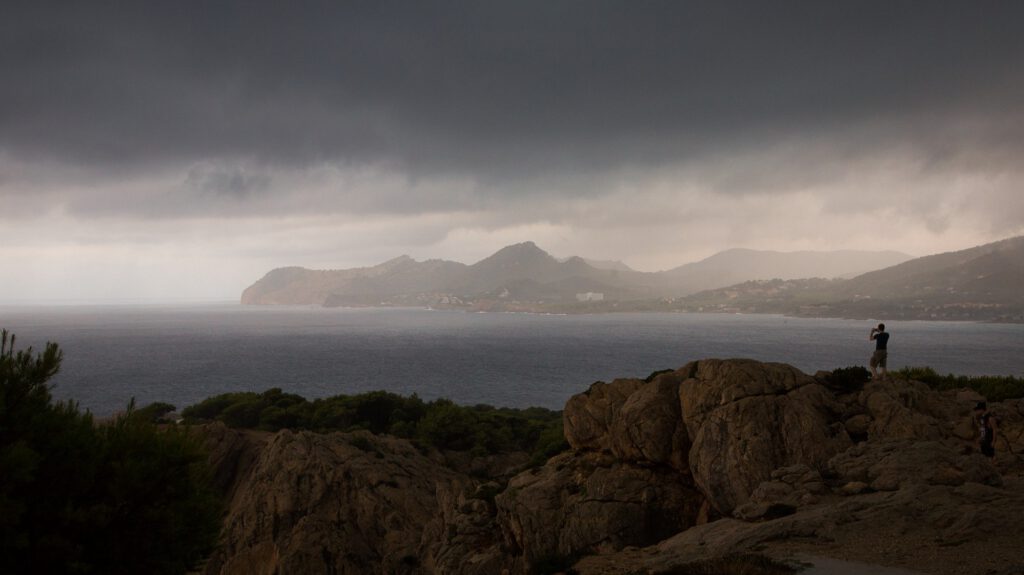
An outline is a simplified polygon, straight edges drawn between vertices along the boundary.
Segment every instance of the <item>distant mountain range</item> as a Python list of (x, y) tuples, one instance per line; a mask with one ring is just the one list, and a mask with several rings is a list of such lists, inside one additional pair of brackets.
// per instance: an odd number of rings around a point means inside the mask
[(912, 259), (909, 255), (894, 251), (875, 252), (850, 250), (781, 252), (746, 249), (731, 249), (716, 254), (701, 261), (684, 265), (664, 272), (673, 285), (682, 289), (681, 294), (691, 293), (715, 287), (726, 286), (757, 279), (840, 278), (849, 278), (865, 272), (888, 267)]
[(830, 280), (752, 281), (693, 294), (676, 302), (679, 309), (694, 311), (764, 312), (811, 316), (869, 318), (977, 320), (1024, 322), (1024, 235), (968, 249), (918, 258), (893, 266), (859, 275), (849, 280)]
[(563, 305), (576, 303), (578, 294), (598, 294), (604, 302), (631, 302), (680, 297), (700, 291), (750, 280), (775, 278), (788, 279), (807, 277), (847, 277), (906, 261), (910, 256), (896, 252), (870, 252), (848, 251), (789, 253), (738, 249), (719, 253), (704, 260), (661, 272), (638, 272), (620, 262), (592, 260), (575, 257), (558, 260), (530, 241), (505, 247), (489, 257), (471, 265), (443, 260), (417, 261), (405, 255), (371, 267), (336, 270), (313, 270), (297, 267), (277, 268), (243, 291), (242, 304), (291, 304), (341, 306), (384, 305), (435, 305), (492, 309), (522, 309), (543, 305)]

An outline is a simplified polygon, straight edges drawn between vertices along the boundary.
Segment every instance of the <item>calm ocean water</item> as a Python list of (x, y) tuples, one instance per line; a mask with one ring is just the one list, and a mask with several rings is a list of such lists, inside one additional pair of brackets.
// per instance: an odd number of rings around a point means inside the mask
[[(484, 403), (501, 406), (561, 408), (571, 395), (585, 390), (593, 381), (645, 376), (654, 370), (679, 367), (693, 359), (739, 357), (789, 363), (807, 372), (867, 363), (873, 344), (866, 341), (871, 321), (785, 318), (780, 316), (700, 314), (622, 314), (565, 316), (522, 314), (492, 314), (414, 309), (329, 309), (306, 307), (250, 307), (230, 304), (181, 306), (112, 306), (0, 307), (0, 326), (17, 334), (20, 348), (56, 340), (65, 351), (63, 370), (55, 379), (54, 396), (73, 399), (100, 416), (122, 409), (133, 395), (140, 404), (164, 400), (181, 408), (215, 394), (234, 391), (262, 391), (273, 386), (311, 398), (381, 389), (403, 394), (417, 393), (426, 400), (445, 397), (464, 404)], [(890, 322), (890, 367), (930, 365), (943, 373), (1024, 375), (1024, 326), (939, 322)]]

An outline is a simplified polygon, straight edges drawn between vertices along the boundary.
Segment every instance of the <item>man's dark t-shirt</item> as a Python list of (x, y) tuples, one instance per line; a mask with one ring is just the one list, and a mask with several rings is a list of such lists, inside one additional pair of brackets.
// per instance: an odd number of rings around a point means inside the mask
[(875, 335), (876, 346), (876, 350), (887, 350), (887, 344), (890, 334), (886, 332), (880, 332)]

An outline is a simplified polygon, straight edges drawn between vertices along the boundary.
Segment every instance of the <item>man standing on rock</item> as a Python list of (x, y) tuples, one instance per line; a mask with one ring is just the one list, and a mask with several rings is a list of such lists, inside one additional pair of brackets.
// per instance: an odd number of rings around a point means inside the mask
[(997, 421), (987, 409), (987, 403), (983, 401), (977, 403), (974, 409), (976, 421), (979, 428), (979, 446), (982, 454), (989, 458), (994, 457), (995, 453), (994, 446), (995, 437), (997, 430)]
[(875, 341), (876, 348), (870, 360), (870, 366), (873, 379), (878, 379), (877, 367), (881, 367), (883, 380), (887, 379), (887, 344), (890, 334), (886, 332), (884, 323), (880, 323), (876, 328), (872, 328), (869, 337), (869, 341)]

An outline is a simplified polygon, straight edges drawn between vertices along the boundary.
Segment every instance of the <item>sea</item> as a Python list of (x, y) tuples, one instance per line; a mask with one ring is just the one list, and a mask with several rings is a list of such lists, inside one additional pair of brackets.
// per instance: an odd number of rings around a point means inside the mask
[[(868, 330), (879, 321), (796, 318), (774, 315), (632, 313), (585, 315), (556, 315), (521, 313), (481, 313), (405, 308), (329, 308), (300, 306), (245, 306), (231, 302), (179, 305), (114, 305), (0, 306), (0, 327), (17, 334), (18, 348), (42, 349), (47, 341), (57, 342), (65, 354), (61, 371), (51, 382), (56, 399), (72, 400), (99, 417), (122, 411), (133, 397), (140, 406), (161, 400), (182, 408), (217, 394), (278, 388), (310, 399), (380, 390), (406, 395), (415, 393), (425, 400), (447, 398), (461, 404), (561, 409), (568, 398), (587, 389), (593, 382), (641, 376), (703, 358), (746, 358), (791, 364), (808, 373), (867, 363), (873, 349)], [(890, 370), (906, 366), (930, 366), (941, 373), (1024, 376), (1024, 325), (916, 321), (888, 323)]]

